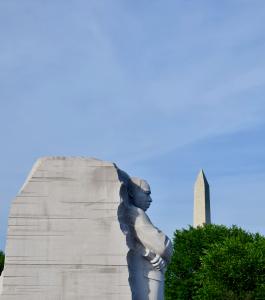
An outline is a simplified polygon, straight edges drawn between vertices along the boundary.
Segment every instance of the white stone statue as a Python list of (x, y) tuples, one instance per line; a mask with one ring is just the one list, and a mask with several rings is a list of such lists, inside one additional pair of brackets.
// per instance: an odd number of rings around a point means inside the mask
[(129, 249), (127, 256), (128, 267), (129, 271), (129, 282), (132, 294), (132, 300), (164, 300), (164, 276), (166, 268), (170, 260), (172, 253), (172, 244), (169, 238), (162, 232), (154, 226), (145, 212), (149, 207), (152, 201), (150, 195), (151, 193), (149, 184), (144, 180), (137, 178), (129, 178), (128, 175), (121, 171), (119, 179), (123, 182), (120, 193), (121, 197), (121, 203), (118, 210), (118, 215), (121, 229), (126, 236), (127, 245)]

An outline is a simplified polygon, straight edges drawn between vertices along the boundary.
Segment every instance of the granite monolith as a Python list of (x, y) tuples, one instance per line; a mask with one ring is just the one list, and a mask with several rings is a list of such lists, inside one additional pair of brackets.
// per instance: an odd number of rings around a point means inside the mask
[(0, 300), (131, 300), (131, 294), (128, 282), (128, 273), (126, 257), (128, 250), (117, 216), (117, 211), (120, 201), (120, 181), (118, 177), (116, 166), (112, 163), (90, 158), (46, 157), (38, 160), (34, 166), (24, 185), (12, 204), (9, 218), (6, 249), (6, 259), (3, 277), (3, 289)]

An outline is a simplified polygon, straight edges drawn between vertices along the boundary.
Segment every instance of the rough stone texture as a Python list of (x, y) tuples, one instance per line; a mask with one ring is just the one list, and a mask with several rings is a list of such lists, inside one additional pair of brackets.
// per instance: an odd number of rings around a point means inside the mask
[(37, 161), (28, 178), (12, 205), (9, 219), (3, 287), (2, 300), (86, 300), (90, 299), (119, 300), (131, 300), (131, 295), (128, 282), (128, 273), (126, 259), (127, 249), (125, 239), (120, 229), (117, 217), (117, 210), (120, 200), (119, 192), (121, 184), (114, 164), (94, 159), (81, 158), (47, 157)]
[(208, 182), (204, 173), (202, 169), (199, 173), (195, 183), (194, 192), (194, 222), (193, 227), (201, 226), (204, 224), (210, 224), (211, 222), (210, 205), (210, 191)]
[(3, 276), (1, 274), (0, 279), (0, 296), (2, 292)]

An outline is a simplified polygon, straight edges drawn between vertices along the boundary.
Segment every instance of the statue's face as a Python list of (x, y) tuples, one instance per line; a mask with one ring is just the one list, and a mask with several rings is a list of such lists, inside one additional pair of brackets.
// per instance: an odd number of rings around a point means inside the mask
[(150, 195), (151, 193), (150, 186), (146, 183), (142, 185), (141, 188), (135, 188), (133, 200), (134, 201), (134, 205), (144, 210), (145, 211), (150, 207), (152, 200), (151, 196)]

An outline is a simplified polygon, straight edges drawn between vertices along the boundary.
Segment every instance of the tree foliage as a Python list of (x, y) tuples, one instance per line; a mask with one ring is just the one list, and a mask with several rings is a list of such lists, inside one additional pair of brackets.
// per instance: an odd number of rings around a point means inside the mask
[(4, 268), (5, 255), (4, 254), (1, 250), (0, 253), (0, 276)]
[(224, 226), (214, 225), (206, 225), (202, 227), (179, 230), (175, 232), (173, 241), (174, 253), (166, 274), (165, 290), (166, 300), (189, 299), (203, 300), (212, 299), (220, 300), (227, 299), (265, 299), (265, 238), (257, 234), (251, 234), (235, 226), (228, 228)]

